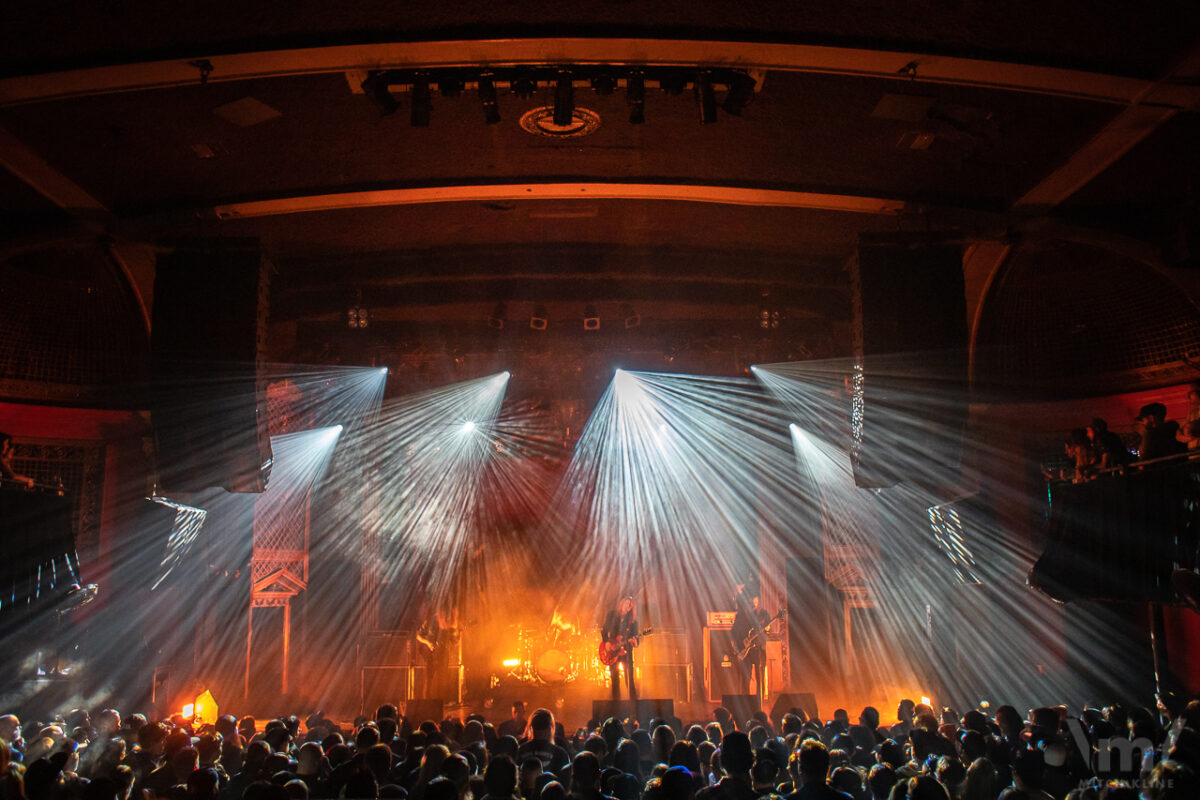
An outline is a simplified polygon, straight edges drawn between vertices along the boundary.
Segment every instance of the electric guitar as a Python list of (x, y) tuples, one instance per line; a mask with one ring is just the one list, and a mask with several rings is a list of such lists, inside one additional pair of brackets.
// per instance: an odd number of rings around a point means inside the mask
[(772, 617), (765, 623), (760, 626), (756, 626), (746, 635), (741, 649), (737, 654), (737, 659), (742, 662), (747, 658), (750, 652), (753, 648), (762, 644), (765, 630), (775, 621), (783, 617), (785, 610), (781, 608), (777, 614)]
[(650, 634), (653, 629), (649, 627), (640, 632), (638, 636), (628, 639), (618, 636), (599, 645), (598, 658), (603, 665), (610, 666), (618, 661), (639, 643), (640, 638)]

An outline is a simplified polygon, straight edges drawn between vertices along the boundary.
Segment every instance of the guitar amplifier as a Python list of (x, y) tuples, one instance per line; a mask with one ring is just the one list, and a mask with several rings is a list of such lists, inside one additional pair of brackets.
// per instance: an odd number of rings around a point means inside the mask
[(642, 640), (635, 656), (637, 663), (644, 665), (675, 665), (690, 664), (692, 660), (689, 654), (688, 636), (679, 629), (669, 629), (655, 628), (653, 632)]
[(704, 629), (704, 647), (705, 655), (704, 664), (705, 678), (704, 682), (709, 702), (720, 702), (721, 697), (726, 694), (736, 694), (744, 691), (744, 682), (742, 665), (735, 656), (741, 642), (735, 642), (729, 630), (711, 629), (707, 625)]
[(363, 666), (360, 672), (360, 713), (369, 714), (384, 703), (398, 704), (411, 700), (414, 693), (415, 672), (406, 666)]
[(410, 636), (408, 631), (371, 633), (360, 642), (358, 649), (358, 663), (360, 667), (378, 667), (411, 666)]

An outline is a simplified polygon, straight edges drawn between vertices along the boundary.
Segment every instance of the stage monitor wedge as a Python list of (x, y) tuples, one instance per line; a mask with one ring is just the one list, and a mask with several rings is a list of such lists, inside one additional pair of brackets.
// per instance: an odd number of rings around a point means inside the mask
[(851, 415), (851, 458), (857, 487), (886, 488), (903, 481), (936, 491), (955, 481), (962, 455), (962, 437), (968, 414), (968, 333), (961, 237), (957, 233), (861, 234), (852, 268), (856, 358)]
[(264, 492), (269, 477), (272, 455), (266, 416), (266, 379), (262, 366), (265, 350), (267, 302), (267, 269), (256, 241), (242, 240), (188, 242), (158, 256), (156, 267), (151, 341), (153, 385), (148, 399), (154, 433), (159, 494), (187, 493), (218, 486), (233, 492)]

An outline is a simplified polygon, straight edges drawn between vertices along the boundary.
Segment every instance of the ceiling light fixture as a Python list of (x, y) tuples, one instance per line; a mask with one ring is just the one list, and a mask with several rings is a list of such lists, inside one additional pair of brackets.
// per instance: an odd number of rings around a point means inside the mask
[(481, 73), (478, 79), (478, 94), (484, 110), (486, 124), (498, 124), (501, 120), (498, 104), (493, 72)]
[(594, 304), (589, 303), (585, 305), (583, 313), (583, 324), (584, 330), (591, 331), (600, 329), (601, 321), (597, 310)]
[(700, 121), (703, 125), (717, 122), (716, 104), (711, 72), (703, 71), (697, 76), (694, 86), (694, 91), (699, 105)]
[(740, 116), (743, 109), (753, 97), (753, 93), (757, 83), (755, 79), (746, 73), (736, 72), (730, 77), (728, 90), (722, 107), (725, 112), (734, 116)]
[(630, 70), (626, 84), (626, 101), (630, 108), (629, 123), (634, 124), (645, 124), (645, 89), (644, 74), (640, 69)]
[(439, 72), (437, 82), (439, 92), (441, 96), (448, 98), (455, 98), (460, 96), (465, 87), (465, 82), (461, 74), (457, 71), (451, 70), (452, 71)]
[(609, 95), (613, 94), (617, 86), (617, 78), (610, 72), (607, 69), (592, 77), (591, 81), (591, 85), (595, 93), (601, 95)]
[(430, 87), (430, 78), (427, 72), (420, 71), (415, 74), (412, 86), (412, 102), (410, 116), (410, 125), (414, 127), (428, 127), (430, 123), (431, 106)]
[(503, 329), (507, 313), (507, 305), (503, 302), (498, 302), (493, 310), (486, 320), (489, 327), (498, 330)]
[(530, 318), (530, 328), (534, 330), (543, 331), (547, 329), (548, 325), (548, 319), (546, 309), (544, 305), (538, 303), (534, 308)]
[(553, 120), (555, 125), (562, 127), (571, 126), (574, 109), (574, 90), (571, 71), (567, 69), (559, 69), (555, 89), (554, 111)]
[(533, 95), (537, 88), (537, 82), (533, 72), (527, 68), (517, 68), (510, 83), (510, 89), (512, 93), (523, 99), (527, 99)]
[(389, 116), (395, 113), (400, 105), (391, 94), (389, 90), (389, 84), (391, 76), (391, 71), (370, 72), (366, 79), (362, 80), (361, 87), (371, 101), (380, 117)]
[(641, 317), (635, 311), (631, 303), (626, 303), (621, 305), (621, 314), (624, 319), (624, 325), (626, 329), (634, 328), (639, 326), (641, 322)]

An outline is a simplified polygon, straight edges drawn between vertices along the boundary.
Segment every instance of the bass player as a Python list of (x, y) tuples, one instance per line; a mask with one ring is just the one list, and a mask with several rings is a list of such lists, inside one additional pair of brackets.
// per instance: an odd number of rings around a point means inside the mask
[(760, 597), (756, 591), (751, 595), (749, 591), (738, 593), (737, 604), (737, 611), (731, 630), (731, 640), (740, 650), (732, 655), (741, 662), (739, 668), (744, 694), (750, 694), (751, 677), (753, 677), (760, 710), (764, 706), (766, 685), (765, 676), (766, 652), (765, 641), (767, 632), (770, 626), (780, 615), (771, 618), (764, 609), (760, 608)]

